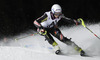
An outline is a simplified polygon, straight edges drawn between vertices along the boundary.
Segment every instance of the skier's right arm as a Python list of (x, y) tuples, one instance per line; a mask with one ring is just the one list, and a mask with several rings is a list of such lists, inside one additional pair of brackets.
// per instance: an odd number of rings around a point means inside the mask
[(43, 15), (34, 21), (34, 25), (38, 28), (42, 27), (40, 23), (45, 21), (43, 20), (46, 20), (47, 16), (48, 15), (44, 13), (44, 15)]
[(40, 23), (45, 21), (46, 19), (47, 21), (47, 15), (45, 14), (43, 15), (39, 18), (34, 21), (34, 25), (37, 27), (37, 31), (42, 35), (46, 35), (47, 31), (44, 29)]

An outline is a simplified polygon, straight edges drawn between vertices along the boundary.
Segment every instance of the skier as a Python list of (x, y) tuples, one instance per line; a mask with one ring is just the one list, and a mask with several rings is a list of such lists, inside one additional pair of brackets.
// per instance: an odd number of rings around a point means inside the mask
[(62, 19), (60, 18), (64, 18), (68, 20), (65, 21), (71, 21), (76, 23), (76, 24), (80, 23), (76, 20), (75, 20), (65, 17), (62, 13), (62, 9), (60, 5), (58, 4), (54, 4), (51, 9), (51, 11), (45, 12), (44, 15), (43, 15), (39, 18), (34, 21), (34, 24), (37, 28), (38, 33), (43, 36), (45, 37), (45, 38), (49, 43), (50, 44), (54, 47), (54, 50), (56, 54), (59, 54), (61, 52), (60, 49), (60, 48), (56, 42), (51, 35), (51, 34), (55, 37), (62, 42), (66, 44), (74, 47), (75, 49), (75, 50), (79, 51), (80, 55), (83, 56), (85, 55), (85, 52), (77, 45), (73, 42), (72, 43), (71, 39), (69, 39), (62, 34), (60, 30), (57, 26), (58, 21)]

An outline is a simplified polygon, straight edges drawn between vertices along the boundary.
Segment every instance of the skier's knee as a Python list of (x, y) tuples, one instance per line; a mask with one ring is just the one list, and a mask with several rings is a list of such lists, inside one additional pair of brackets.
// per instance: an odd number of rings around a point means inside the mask
[(65, 44), (70, 45), (72, 45), (72, 41), (70, 40), (71, 41), (66, 41)]
[(69, 41), (72, 40), (65, 37), (62, 38), (64, 39), (60, 40), (63, 42)]
[(69, 39), (65, 37), (64, 37), (62, 41), (64, 43), (68, 45), (71, 45), (72, 41), (71, 42), (71, 38)]

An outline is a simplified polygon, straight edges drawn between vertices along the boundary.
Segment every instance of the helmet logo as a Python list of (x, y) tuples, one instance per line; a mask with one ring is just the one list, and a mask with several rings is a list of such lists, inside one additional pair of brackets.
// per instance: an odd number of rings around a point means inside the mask
[(61, 9), (56, 9), (56, 12), (61, 12)]
[(56, 11), (60, 11), (62, 9), (56, 9)]

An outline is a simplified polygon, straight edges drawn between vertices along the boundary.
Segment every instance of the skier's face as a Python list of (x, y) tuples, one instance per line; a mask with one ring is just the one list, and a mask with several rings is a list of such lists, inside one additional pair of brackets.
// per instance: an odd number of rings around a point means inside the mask
[(58, 15), (54, 15), (56, 19), (57, 18), (60, 17)]
[(61, 14), (61, 12), (55, 12), (54, 14), (55, 18), (58, 18)]

